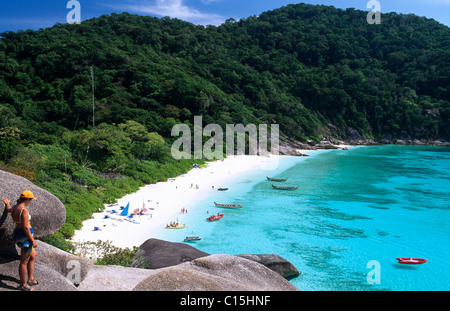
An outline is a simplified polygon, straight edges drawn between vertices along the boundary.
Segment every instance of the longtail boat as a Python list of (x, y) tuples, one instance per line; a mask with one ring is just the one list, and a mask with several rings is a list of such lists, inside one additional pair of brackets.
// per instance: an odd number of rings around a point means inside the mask
[(202, 238), (198, 236), (194, 236), (196, 237), (186, 237), (184, 240), (184, 242), (197, 241), (201, 240)]
[(273, 185), (271, 186), (275, 189), (284, 190), (295, 190), (299, 188), (297, 187), (282, 187)]
[(274, 178), (266, 177), (267, 179), (271, 181), (282, 182), (287, 181), (287, 177), (286, 179), (282, 179)]
[(166, 229), (182, 229), (186, 227), (185, 223), (184, 225), (180, 226), (167, 226), (166, 224)]
[(396, 258), (400, 264), (422, 264), (427, 262), (427, 259), (417, 258), (406, 258), (398, 257), (400, 258)]
[(206, 219), (210, 221), (213, 221), (218, 220), (224, 217), (224, 214), (216, 214), (218, 215), (213, 215), (207, 218)]
[(229, 208), (236, 207), (241, 208), (245, 205), (243, 204), (221, 204), (214, 202), (215, 205), (219, 207), (231, 207)]

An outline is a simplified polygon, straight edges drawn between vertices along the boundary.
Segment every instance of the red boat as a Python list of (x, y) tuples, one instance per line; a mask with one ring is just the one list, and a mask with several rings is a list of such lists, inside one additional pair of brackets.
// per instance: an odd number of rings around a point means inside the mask
[(206, 219), (210, 221), (213, 221), (218, 220), (224, 217), (224, 214), (216, 214), (218, 215), (213, 215), (207, 218)]
[(427, 259), (417, 258), (410, 258), (412, 257), (407, 258), (399, 257), (400, 258), (396, 258), (400, 264), (422, 264), (427, 262)]

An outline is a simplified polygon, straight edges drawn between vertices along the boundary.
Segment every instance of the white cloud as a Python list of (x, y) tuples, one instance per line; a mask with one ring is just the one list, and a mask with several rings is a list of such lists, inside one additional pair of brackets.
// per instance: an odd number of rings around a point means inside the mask
[[(187, 6), (183, 3), (185, 0), (155, 0), (153, 1), (139, 1), (139, 3), (135, 3), (123, 4), (119, 6), (113, 6), (118, 9), (122, 9), (127, 11), (160, 16), (169, 16), (173, 18), (177, 18), (197, 24), (208, 25), (219, 25), (224, 22), (226, 18), (218, 14), (202, 12), (195, 8)], [(217, 0), (205, 0), (211, 2)]]

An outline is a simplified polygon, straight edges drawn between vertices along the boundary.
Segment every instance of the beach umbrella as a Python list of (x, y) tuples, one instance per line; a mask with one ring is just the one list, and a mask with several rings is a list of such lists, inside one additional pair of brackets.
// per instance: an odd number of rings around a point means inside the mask
[(128, 214), (129, 206), (130, 202), (128, 202), (128, 203), (124, 210), (122, 211), (120, 215), (125, 216), (129, 215)]
[(141, 213), (142, 212), (147, 212), (147, 208), (146, 210), (144, 199), (143, 201), (143, 205)]

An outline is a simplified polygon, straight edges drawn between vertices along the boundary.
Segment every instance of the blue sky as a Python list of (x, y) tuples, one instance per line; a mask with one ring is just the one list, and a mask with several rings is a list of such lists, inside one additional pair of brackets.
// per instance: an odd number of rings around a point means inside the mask
[[(352, 7), (358, 9), (369, 11), (366, 7), (368, 0), (306, 0), (302, 1), (288, 0), (78, 0), (81, 7), (81, 21), (105, 14), (127, 12), (135, 14), (157, 16), (171, 16), (197, 24), (209, 25), (208, 24), (218, 25), (230, 18), (240, 19), (253, 15), (257, 15), (264, 11), (271, 10), (292, 3), (300, 3), (333, 5), (338, 8), (345, 8)], [(2, 0), (0, 6), (0, 32), (11, 30), (12, 31), (31, 29), (35, 30), (50, 27), (57, 23), (66, 23), (66, 17), (70, 10), (65, 7), (69, 0)], [(381, 12), (413, 13), (417, 15), (432, 18), (450, 27), (450, 0), (378, 0), (381, 5)]]

